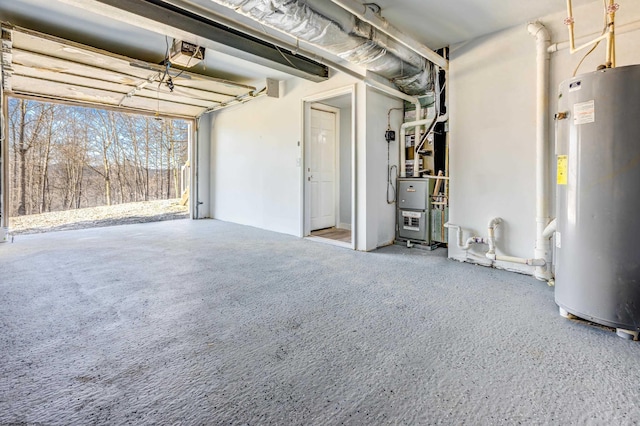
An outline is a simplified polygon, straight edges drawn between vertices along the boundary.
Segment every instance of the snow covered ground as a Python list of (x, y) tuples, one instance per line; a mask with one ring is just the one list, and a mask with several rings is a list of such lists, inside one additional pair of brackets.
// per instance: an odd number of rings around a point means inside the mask
[(137, 223), (150, 222), (188, 218), (188, 207), (179, 205), (179, 199), (170, 199), (120, 204), (109, 206), (103, 206), (65, 211), (53, 212), (31, 215), (14, 217), (10, 217), (10, 231), (12, 235), (29, 234), (63, 230), (79, 229)]

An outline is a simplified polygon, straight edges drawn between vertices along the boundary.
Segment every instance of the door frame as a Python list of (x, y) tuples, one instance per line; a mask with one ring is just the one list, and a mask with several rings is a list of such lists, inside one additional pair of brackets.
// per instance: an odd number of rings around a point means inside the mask
[(310, 237), (310, 193), (307, 182), (307, 172), (308, 162), (307, 155), (311, 132), (310, 127), (310, 113), (313, 105), (319, 109), (331, 112), (338, 111), (336, 118), (336, 130), (337, 134), (336, 143), (336, 222), (339, 221), (340, 198), (339, 183), (345, 176), (340, 176), (340, 139), (339, 122), (340, 118), (339, 109), (317, 104), (344, 95), (350, 95), (351, 103), (351, 130), (350, 134), (351, 144), (351, 171), (350, 175), (351, 191), (351, 243), (328, 240), (325, 242), (350, 248), (356, 250), (356, 231), (357, 227), (356, 202), (357, 197), (356, 170), (357, 159), (356, 154), (356, 86), (355, 84), (303, 98), (301, 107), (302, 113), (302, 130), (300, 179), (301, 185), (301, 198), (300, 237)]
[[(334, 194), (334, 226), (338, 227), (340, 220), (340, 152), (340, 109), (319, 103), (309, 103), (310, 109), (324, 112), (334, 114), (335, 123), (334, 124), (334, 150), (333, 154), (334, 158), (333, 188)], [(307, 187), (305, 194), (307, 194), (305, 205), (306, 213), (305, 218), (308, 222), (309, 226), (307, 236), (312, 232), (311, 227), (311, 198), (308, 178), (304, 182)], [(306, 132), (305, 142), (305, 170), (307, 164), (311, 164), (310, 151), (307, 144), (310, 142), (310, 134)]]

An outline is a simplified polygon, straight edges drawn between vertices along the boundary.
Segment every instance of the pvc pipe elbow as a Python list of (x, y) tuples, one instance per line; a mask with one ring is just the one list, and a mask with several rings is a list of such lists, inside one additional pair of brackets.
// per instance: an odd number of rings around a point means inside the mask
[(496, 247), (495, 234), (495, 227), (502, 222), (502, 219), (498, 217), (491, 219), (488, 225), (488, 237), (489, 253), (495, 254)]
[(529, 33), (534, 36), (539, 40), (545, 42), (550, 42), (551, 38), (550, 34), (546, 27), (541, 23), (537, 21), (530, 23), (528, 23), (527, 28)]
[(491, 219), (488, 225), (488, 228), (491, 229), (495, 228), (498, 225), (503, 222), (503, 219), (499, 217), (494, 217), (496, 218)]
[(462, 233), (461, 228), (459, 225), (451, 224), (447, 221), (444, 225), (445, 228), (449, 229), (453, 229), (457, 231), (457, 244), (459, 248), (464, 249), (463, 246), (464, 248), (462, 241)]
[(546, 261), (545, 260), (540, 258), (541, 259), (527, 259), (527, 265), (535, 266), (537, 267), (541, 267), (546, 265)]
[(542, 234), (542, 236), (545, 240), (550, 238), (557, 229), (557, 218), (554, 218), (545, 228)]

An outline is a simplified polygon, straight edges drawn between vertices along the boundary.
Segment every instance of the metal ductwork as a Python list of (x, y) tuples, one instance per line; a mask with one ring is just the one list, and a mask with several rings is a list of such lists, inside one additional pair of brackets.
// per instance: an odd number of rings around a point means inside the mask
[(390, 38), (372, 26), (331, 2), (320, 4), (316, 2), (312, 5), (302, 0), (210, 0), (216, 3), (227, 7), (262, 24), (319, 47), (326, 51), (352, 63), (363, 67), (393, 82), (403, 92), (410, 95), (421, 95), (433, 89), (433, 64), (414, 52)]

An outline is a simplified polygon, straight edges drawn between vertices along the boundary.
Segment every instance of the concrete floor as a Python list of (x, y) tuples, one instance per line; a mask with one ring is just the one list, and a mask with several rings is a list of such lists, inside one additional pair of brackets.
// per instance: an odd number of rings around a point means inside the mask
[(609, 331), (560, 318), (553, 300), (553, 289), (530, 277), (447, 260), (444, 249), (429, 253), (395, 246), (367, 254), (219, 221), (176, 221), (16, 237), (15, 244), (0, 244), (0, 424), (330, 424), (632, 424), (640, 422), (639, 343), (626, 341)]

